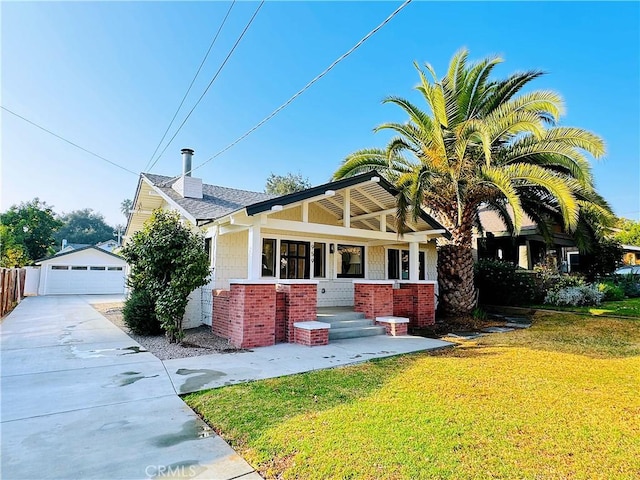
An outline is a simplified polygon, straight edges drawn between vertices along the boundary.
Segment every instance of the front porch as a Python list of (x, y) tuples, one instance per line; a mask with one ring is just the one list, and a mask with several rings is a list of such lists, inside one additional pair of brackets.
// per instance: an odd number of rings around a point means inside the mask
[(278, 281), (237, 280), (231, 282), (229, 290), (214, 290), (213, 295), (212, 329), (214, 334), (228, 339), (235, 347), (248, 348), (268, 346), (280, 343), (297, 343), (310, 346), (324, 345), (333, 340), (382, 335), (386, 334), (395, 336), (406, 334), (409, 329), (435, 324), (435, 281), (401, 282), (390, 280), (353, 280), (354, 291), (353, 306), (318, 307), (318, 282), (311, 280), (284, 280)]

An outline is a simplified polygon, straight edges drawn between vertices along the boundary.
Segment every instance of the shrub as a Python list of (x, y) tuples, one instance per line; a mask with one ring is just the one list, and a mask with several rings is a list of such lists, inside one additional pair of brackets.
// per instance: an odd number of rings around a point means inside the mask
[(621, 287), (624, 292), (624, 295), (630, 298), (640, 297), (640, 275), (630, 274), (626, 275), (616, 275), (613, 280), (617, 285)]
[(597, 285), (580, 285), (578, 286), (572, 286), (549, 291), (545, 298), (545, 303), (547, 304), (559, 306), (588, 306), (599, 305), (605, 293), (599, 292)]
[(580, 275), (573, 275), (561, 274), (555, 269), (544, 266), (536, 266), (534, 269), (536, 273), (536, 286), (535, 301), (537, 302), (544, 303), (546, 297), (550, 292), (554, 291), (556, 292), (565, 288), (582, 286), (586, 285), (584, 277)]
[(625, 296), (624, 290), (621, 286), (609, 281), (598, 283), (598, 289), (604, 296), (602, 301), (612, 301), (623, 300)]
[(150, 336), (153, 335), (159, 335), (163, 333), (162, 326), (155, 313), (155, 303), (153, 297), (148, 291), (139, 289), (134, 289), (125, 303), (123, 309), (124, 322), (133, 334)]
[(534, 300), (536, 290), (534, 277), (529, 273), (519, 269), (514, 264), (497, 260), (484, 259), (479, 261), (475, 265), (475, 279), (477, 288), (479, 288), (481, 304), (514, 305), (529, 304)]

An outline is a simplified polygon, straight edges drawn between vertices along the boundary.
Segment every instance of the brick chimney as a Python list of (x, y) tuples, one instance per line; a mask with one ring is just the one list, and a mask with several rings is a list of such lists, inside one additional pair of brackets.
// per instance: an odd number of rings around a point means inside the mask
[(203, 192), (202, 179), (191, 177), (192, 163), (192, 157), (194, 153), (194, 150), (187, 148), (181, 149), (183, 170), (182, 176), (172, 185), (172, 188), (184, 198), (190, 198), (203, 199)]

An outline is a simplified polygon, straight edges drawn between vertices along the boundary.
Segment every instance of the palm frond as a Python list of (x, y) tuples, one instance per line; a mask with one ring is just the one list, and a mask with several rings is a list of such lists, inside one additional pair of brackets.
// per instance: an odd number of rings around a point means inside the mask
[(503, 168), (490, 166), (486, 165), (480, 169), (481, 175), (485, 183), (498, 191), (503, 195), (505, 200), (511, 208), (513, 217), (513, 230), (517, 235), (521, 228), (523, 217), (523, 212), (519, 195), (513, 184), (513, 177)]

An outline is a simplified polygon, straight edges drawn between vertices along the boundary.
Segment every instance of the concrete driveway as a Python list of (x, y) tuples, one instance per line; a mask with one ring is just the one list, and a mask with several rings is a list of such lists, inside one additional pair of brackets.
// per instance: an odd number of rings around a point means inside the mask
[(1, 477), (6, 480), (51, 479), (137, 479), (160, 477), (210, 479), (260, 479), (259, 475), (187, 407), (177, 395), (163, 364), (92, 308), (85, 297), (65, 296), (46, 296), (26, 298), (0, 325), (1, 405)]

